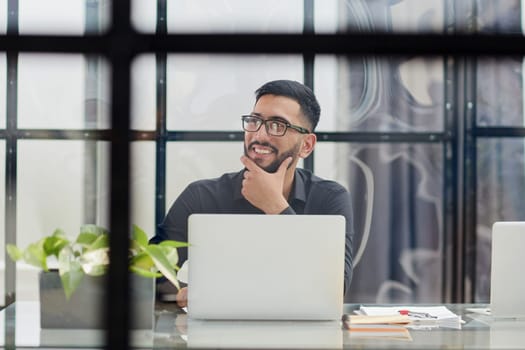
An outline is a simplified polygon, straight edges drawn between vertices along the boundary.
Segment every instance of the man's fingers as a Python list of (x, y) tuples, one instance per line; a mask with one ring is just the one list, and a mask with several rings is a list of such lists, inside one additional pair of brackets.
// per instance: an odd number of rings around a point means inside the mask
[(241, 160), (242, 164), (250, 171), (254, 171), (258, 169), (260, 169), (254, 161), (249, 158), (243, 155), (240, 160)]
[(278, 171), (276, 172), (281, 173), (285, 173), (291, 163), (293, 159), (292, 157), (288, 157), (283, 161), (279, 167)]
[(187, 305), (187, 296), (188, 292), (187, 287), (182, 287), (178, 292), (176, 296), (176, 301), (179, 307), (186, 307)]
[[(247, 170), (255, 172), (266, 172), (265, 170), (260, 167), (251, 159), (243, 155), (240, 159), (243, 164), (246, 168)], [(293, 160), (293, 158), (292, 157), (288, 157), (282, 162), (277, 171), (277, 173), (282, 174), (284, 174)]]

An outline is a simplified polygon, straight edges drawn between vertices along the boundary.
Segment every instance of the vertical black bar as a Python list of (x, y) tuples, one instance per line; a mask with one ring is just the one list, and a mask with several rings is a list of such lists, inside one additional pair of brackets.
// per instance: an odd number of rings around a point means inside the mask
[[(443, 145), (443, 187), (443, 233), (442, 252), (443, 256), (442, 265), (442, 302), (449, 303), (456, 300), (454, 293), (456, 286), (455, 270), (457, 265), (457, 259), (458, 255), (455, 252), (455, 241), (458, 236), (458, 200), (457, 196), (458, 192), (458, 170), (462, 169), (458, 164), (458, 150), (459, 144), (458, 139), (460, 120), (455, 112), (459, 103), (457, 97), (457, 83), (458, 79), (457, 70), (457, 57), (449, 56), (443, 56), (444, 78), (444, 134), (450, 136), (450, 141), (445, 141)], [(455, 31), (455, 13), (453, 6), (452, 0), (448, 0), (444, 7), (444, 34), (448, 33), (453, 34)]]
[[(6, 191), (5, 196), (6, 200), (5, 207), (5, 244), (16, 244), (16, 238), (17, 222), (16, 224), (17, 204), (17, 139), (16, 135), (17, 125), (17, 87), (18, 53), (8, 52), (7, 57), (6, 117), (7, 122), (6, 129), (6, 162), (5, 187)], [(15, 293), (16, 289), (16, 264), (5, 255), (5, 306), (15, 301), (16, 297)]]
[[(84, 144), (84, 193), (83, 197), (84, 203), (84, 223), (97, 223), (98, 196), (98, 170), (97, 141), (86, 140)], [(85, 59), (86, 69), (86, 75), (85, 86), (86, 92), (84, 108), (84, 126), (89, 129), (96, 129), (99, 116), (99, 85), (100, 81), (99, 66), (99, 58), (94, 55), (87, 55)], [(86, 1), (85, 28), (85, 33), (98, 33), (100, 25), (100, 8), (99, 1)]]
[(465, 84), (465, 88), (466, 102), (464, 106), (465, 112), (465, 127), (464, 167), (465, 181), (464, 192), (463, 192), (465, 203), (463, 215), (464, 221), (464, 233), (463, 246), (464, 268), (462, 272), (464, 286), (463, 291), (463, 298), (459, 301), (470, 303), (475, 301), (477, 257), (476, 253), (477, 247), (477, 153), (476, 120), (476, 110), (475, 106), (476, 96), (476, 81), (477, 59), (473, 57), (468, 59), (466, 63)]
[(99, 33), (100, 27), (100, 0), (86, 0), (85, 27), (85, 32), (89, 34), (94, 34)]
[[(17, 110), (18, 98), (17, 89), (18, 53), (14, 52), (7, 52), (6, 55), (6, 118), (6, 165), (5, 184), (6, 188), (5, 219), (5, 244), (16, 244), (16, 231), (17, 227), (16, 218), (16, 209), (17, 197), (16, 193), (17, 179), (17, 140), (16, 136), (17, 126)], [(15, 263), (5, 255), (5, 306), (16, 300), (16, 267)], [(8, 0), (7, 34), (18, 35), (18, 0)]]
[[(450, 153), (446, 154), (446, 166), (450, 172), (445, 178), (445, 188), (449, 190), (450, 195), (444, 198), (444, 200), (449, 200), (450, 205), (445, 213), (445, 218), (450, 217), (449, 225), (450, 231), (445, 234), (448, 239), (446, 247), (448, 255), (444, 258), (450, 258), (450, 261), (445, 262), (449, 270), (450, 290), (448, 292), (450, 299), (446, 301), (454, 302), (458, 302), (463, 299), (464, 283), (463, 277), (464, 263), (464, 254), (463, 256), (465, 231), (464, 230), (465, 224), (463, 214), (465, 206), (465, 198), (463, 189), (465, 188), (465, 170), (463, 165), (465, 157), (465, 117), (464, 113), (465, 97), (464, 93), (465, 89), (465, 76), (466, 62), (465, 58), (457, 57), (453, 57), (450, 64), (453, 71), (451, 78), (451, 97), (450, 104), (451, 112), (448, 129), (452, 136), (452, 140), (448, 146)], [(450, 115), (446, 112), (446, 116)]]
[(159, 35), (163, 35), (167, 34), (167, 0), (157, 0), (157, 13), (156, 34)]
[(315, 30), (314, 21), (314, 0), (303, 0), (303, 10), (304, 14), (303, 23), (303, 34), (314, 34)]
[[(156, 53), (156, 107), (157, 111), (156, 118), (156, 128), (157, 132), (156, 141), (156, 195), (155, 220), (156, 228), (161, 223), (164, 217), (166, 209), (166, 173), (167, 163), (166, 156), (167, 134), (166, 120), (167, 116), (167, 108), (166, 104), (167, 94), (167, 88), (166, 84), (167, 78), (167, 53)], [(167, 33), (167, 7), (166, 0), (159, 0), (157, 3), (157, 24), (156, 33), (162, 35)]]
[[(304, 0), (304, 7), (303, 30), (303, 34), (315, 34), (314, 17), (314, 0)], [(304, 74), (304, 84), (314, 90), (314, 61), (315, 57), (314, 53), (303, 53)], [(304, 160), (304, 168), (313, 171), (314, 169), (314, 152)]]
[[(16, 244), (17, 238), (17, 224), (16, 220), (17, 212), (17, 132), (17, 115), (18, 95), (17, 91), (18, 81), (17, 77), (18, 67), (18, 52), (6, 52), (6, 136), (5, 191), (5, 244)], [(4, 305), (8, 305), (16, 301), (16, 265), (11, 259), (10, 260), (4, 250), (5, 271), (4, 282), (5, 288)], [(7, 33), (13, 35), (19, 35), (18, 25), (19, 11), (18, 4), (18, 0), (8, 0), (7, 7)], [(6, 323), (4, 330), (5, 348), (15, 348), (16, 330), (15, 326), (10, 326)], [(17, 316), (12, 314), (16, 311), (13, 309), (8, 309), (5, 316), (6, 321), (9, 318), (13, 319)]]
[(112, 120), (110, 189), (111, 194), (110, 205), (110, 246), (111, 256), (108, 274), (108, 300), (105, 308), (108, 334), (107, 343), (110, 349), (128, 348), (129, 308), (129, 280), (128, 275), (129, 223), (130, 202), (129, 185), (130, 181), (129, 174), (130, 165), (129, 136), (129, 70), (130, 62), (129, 58), (120, 57), (118, 58), (112, 57)]
[(129, 340), (130, 308), (128, 261), (130, 218), (130, 144), (130, 67), (132, 56), (131, 45), (133, 33), (130, 23), (130, 2), (126, 0), (113, 0), (112, 5), (112, 28), (109, 34), (112, 42), (109, 54), (112, 73), (111, 85), (112, 119), (110, 193), (110, 248), (111, 252), (108, 276), (108, 291), (105, 308), (106, 334), (107, 348), (112, 349), (128, 349), (130, 344)]
[[(460, 298), (456, 302), (474, 302), (474, 298), (476, 286), (477, 244), (477, 166), (476, 109), (477, 93), (476, 89), (477, 81), (477, 57), (465, 57), (464, 78), (463, 76), (464, 86), (463, 94), (464, 100), (462, 105), (464, 122), (463, 151), (463, 157), (462, 161), (464, 180), (462, 190), (464, 205), (461, 215), (463, 222), (462, 239), (457, 241), (458, 251), (461, 255), (463, 268), (458, 272), (462, 285)], [(478, 10), (476, 1), (469, 1), (464, 3), (460, 2), (456, 5), (456, 12), (470, 14), (464, 18), (464, 33), (474, 33), (478, 31)]]

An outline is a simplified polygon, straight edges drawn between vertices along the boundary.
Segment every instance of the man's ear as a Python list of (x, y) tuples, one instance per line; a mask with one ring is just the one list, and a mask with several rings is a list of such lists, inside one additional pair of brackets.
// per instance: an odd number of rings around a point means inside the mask
[(312, 152), (315, 146), (316, 142), (317, 139), (315, 134), (314, 133), (310, 133), (310, 134), (305, 135), (302, 144), (301, 149), (299, 153), (299, 157), (301, 158), (305, 158), (309, 156)]

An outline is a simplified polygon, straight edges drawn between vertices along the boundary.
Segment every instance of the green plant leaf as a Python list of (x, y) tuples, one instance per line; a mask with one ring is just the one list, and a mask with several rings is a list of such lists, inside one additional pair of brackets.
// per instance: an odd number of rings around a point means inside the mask
[(19, 248), (12, 244), (7, 244), (6, 247), (7, 252), (10, 257), (13, 261), (17, 261), (23, 258), (23, 251), (19, 249)]
[(160, 272), (173, 284), (179, 289), (181, 288), (177, 279), (176, 272), (174, 268), (171, 265), (160, 247), (156, 245), (149, 245), (144, 247), (144, 251), (151, 257), (155, 265)]
[(145, 252), (141, 252), (131, 258), (130, 263), (130, 267), (135, 267), (144, 270), (151, 270), (154, 268), (156, 271), (156, 268), (152, 258), (146, 253)]
[(27, 263), (31, 265), (35, 266), (45, 271), (48, 271), (47, 264), (46, 259), (47, 261), (47, 256), (44, 250), (44, 238), (34, 243), (29, 244), (27, 248), (23, 251), (23, 260)]
[(143, 277), (150, 278), (155, 278), (162, 277), (162, 274), (160, 273), (161, 272), (142, 269), (138, 267), (134, 266), (130, 266), (130, 271), (139, 275)]
[(65, 233), (62, 229), (58, 228), (52, 233), (52, 235), (50, 236), (58, 237), (66, 239), (67, 238)]
[(94, 250), (86, 252), (79, 257), (79, 262), (84, 272), (85, 273), (92, 276), (100, 276), (104, 274), (107, 270), (109, 262), (109, 248), (101, 248)]
[(76, 268), (73, 268), (66, 272), (60, 274), (61, 281), (67, 299), (69, 299), (78, 287), (80, 284), (85, 274), (80, 267)]
[(84, 272), (79, 262), (76, 258), (73, 250), (69, 247), (66, 247), (60, 251), (58, 259), (59, 271), (60, 276), (63, 288), (67, 299), (69, 299), (72, 294), (76, 290), (84, 276)]
[(94, 241), (96, 241), (98, 237), (100, 237), (101, 236), (94, 233), (88, 232), (81, 232), (78, 236), (76, 240), (76, 243), (80, 244), (82, 246), (87, 246), (91, 245)]
[(100, 226), (92, 224), (84, 224), (86, 225), (82, 225), (80, 229), (80, 234), (86, 233), (90, 233), (95, 235), (98, 236), (110, 233), (106, 229)]
[(176, 248), (184, 247), (188, 247), (189, 245), (189, 243), (185, 242), (170, 240), (166, 240), (161, 242), (157, 245), (162, 246), (168, 246)]
[(43, 242), (43, 246), (44, 252), (46, 256), (54, 255), (58, 257), (58, 255), (61, 249), (70, 243), (63, 234), (61, 230), (56, 230), (54, 234), (45, 238)]
[(138, 243), (140, 247), (144, 247), (144, 246), (148, 245), (148, 237), (146, 233), (139, 227), (137, 225), (133, 225), (132, 239)]
[(91, 251), (101, 249), (109, 249), (109, 238), (108, 234), (103, 234), (99, 236), (87, 247), (87, 251)]
[(171, 246), (159, 245), (158, 246), (162, 251), (169, 263), (171, 267), (176, 268), (179, 258), (177, 249)]

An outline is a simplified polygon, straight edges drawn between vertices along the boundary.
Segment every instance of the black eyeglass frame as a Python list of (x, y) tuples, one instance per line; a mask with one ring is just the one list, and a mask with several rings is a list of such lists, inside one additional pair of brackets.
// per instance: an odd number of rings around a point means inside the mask
[[(243, 126), (243, 130), (247, 132), (255, 132), (259, 131), (262, 125), (264, 124), (267, 133), (270, 135), (279, 137), (284, 136), (289, 128), (294, 130), (302, 134), (309, 134), (311, 133), (308, 129), (292, 124), (285, 120), (273, 118), (266, 119), (266, 120), (257, 116), (251, 115), (242, 115), (241, 118)], [(282, 124), (286, 127), (283, 133), (278, 135), (271, 133), (267, 122), (277, 122)], [(246, 118), (254, 119), (258, 121), (259, 123), (258, 127), (254, 130), (247, 130), (244, 126)]]

